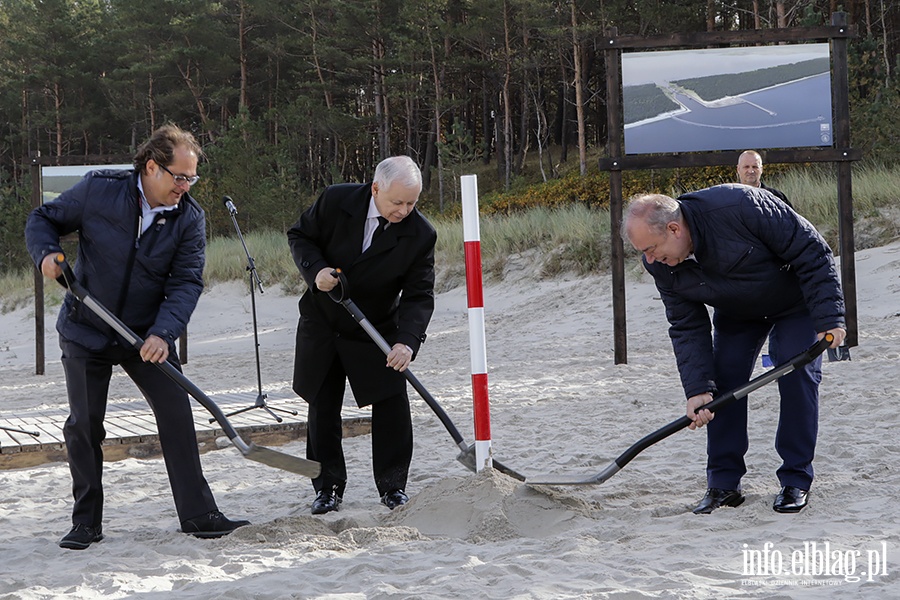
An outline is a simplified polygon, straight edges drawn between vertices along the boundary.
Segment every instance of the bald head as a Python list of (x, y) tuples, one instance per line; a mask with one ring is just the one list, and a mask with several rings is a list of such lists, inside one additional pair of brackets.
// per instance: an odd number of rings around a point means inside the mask
[(737, 172), (740, 183), (753, 187), (760, 187), (763, 169), (762, 156), (756, 151), (749, 150), (743, 152), (739, 157), (737, 168)]

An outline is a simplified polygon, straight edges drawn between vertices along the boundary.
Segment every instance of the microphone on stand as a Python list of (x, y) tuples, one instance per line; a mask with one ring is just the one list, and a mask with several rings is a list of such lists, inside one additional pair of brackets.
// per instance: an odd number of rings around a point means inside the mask
[(227, 210), (233, 215), (237, 215), (237, 210), (233, 202), (231, 197), (227, 195), (223, 197), (223, 203)]
[(225, 195), (223, 198), (223, 204), (229, 212), (231, 216), (239, 238), (243, 246), (248, 259), (248, 264), (247, 268), (251, 276), (251, 287), (254, 280), (259, 288), (260, 293), (264, 293), (262, 284), (255, 267), (254, 261), (247, 248), (246, 243), (237, 222), (236, 216), (238, 212), (230, 196)]
[(250, 253), (236, 217), (237, 210), (230, 196), (225, 195), (222, 199), (225, 208), (229, 211), (237, 236), (240, 241), (247, 259), (247, 270), (249, 278), (249, 285), (256, 367), (258, 394), (256, 401), (252, 406), (236, 410), (224, 416), (229, 417), (256, 408), (262, 408), (279, 423), (283, 421), (282, 417), (278, 416), (274, 411), (286, 412), (292, 415), (298, 415), (297, 411), (293, 410), (269, 407), (266, 402), (267, 394), (263, 392), (260, 359), (260, 350), (255, 290), (259, 289), (260, 295), (264, 292), (263, 287), (255, 266), (254, 260)]

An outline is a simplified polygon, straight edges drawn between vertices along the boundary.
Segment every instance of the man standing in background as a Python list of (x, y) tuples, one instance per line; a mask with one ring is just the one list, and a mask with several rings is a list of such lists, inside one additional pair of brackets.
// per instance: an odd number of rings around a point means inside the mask
[(761, 155), (757, 152), (752, 150), (746, 150), (739, 156), (739, 160), (737, 166), (737, 173), (741, 184), (764, 189), (770, 192), (791, 208), (794, 208), (784, 193), (774, 188), (769, 187), (762, 183), (761, 176), (763, 172), (763, 164)]

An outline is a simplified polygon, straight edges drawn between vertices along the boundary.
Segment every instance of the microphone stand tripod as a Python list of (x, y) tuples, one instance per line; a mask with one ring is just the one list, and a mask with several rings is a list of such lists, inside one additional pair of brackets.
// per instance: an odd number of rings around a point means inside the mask
[(21, 429), (3, 426), (0, 426), (0, 430), (12, 433), (19, 433), (26, 434), (33, 437), (39, 437), (41, 433), (37, 432), (27, 431)]
[[(272, 407), (266, 403), (267, 395), (262, 390), (258, 333), (257, 316), (255, 298), (255, 286), (259, 287), (260, 294), (265, 293), (256, 269), (254, 260), (249, 252), (236, 218), (237, 211), (227, 196), (226, 198), (226, 206), (230, 213), (234, 227), (244, 249), (248, 262), (246, 269), (249, 275), (249, 283), (251, 299), (251, 307), (253, 326), (258, 394), (255, 403), (251, 406), (226, 414), (228, 417), (259, 408), (263, 409), (279, 423), (284, 422), (282, 418), (272, 411), (277, 411), (297, 416), (297, 411)], [(211, 417), (210, 422), (216, 420)]]

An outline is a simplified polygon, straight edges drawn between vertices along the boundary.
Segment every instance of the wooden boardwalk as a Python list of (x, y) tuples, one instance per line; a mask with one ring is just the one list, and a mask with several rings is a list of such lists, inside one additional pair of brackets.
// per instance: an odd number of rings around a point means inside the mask
[[(25, 468), (49, 462), (66, 461), (66, 450), (62, 430), (69, 411), (65, 408), (56, 410), (23, 412), (17, 416), (0, 410), (0, 426), (38, 432), (38, 437), (0, 430), (0, 469)], [(104, 424), (107, 434), (104, 444), (104, 459), (110, 461), (132, 457), (143, 458), (161, 455), (155, 419), (146, 400), (109, 403)], [(306, 403), (296, 396), (284, 397), (270, 394), (266, 401), (270, 407), (296, 411), (297, 415), (274, 411), (282, 420), (281, 424), (262, 408), (255, 408), (227, 418), (245, 441), (252, 441), (259, 445), (275, 445), (306, 438)], [(192, 399), (193, 416), (201, 453), (217, 448), (216, 439), (226, 436), (217, 422), (210, 423), (211, 414)], [(371, 428), (371, 410), (345, 406), (342, 412), (345, 437), (369, 433)], [(254, 405), (257, 395), (228, 393), (210, 397), (226, 414)]]

